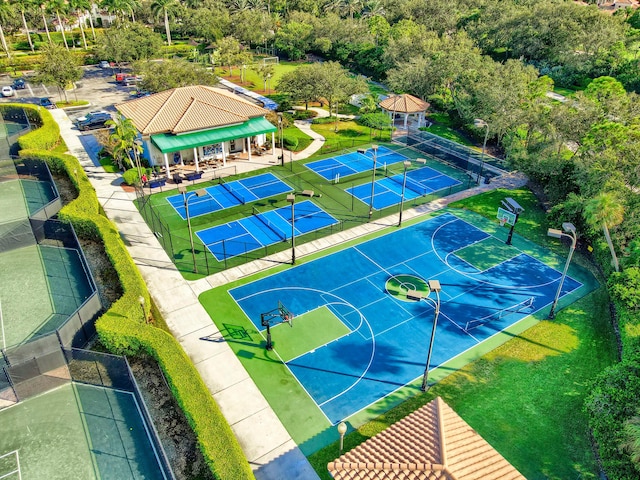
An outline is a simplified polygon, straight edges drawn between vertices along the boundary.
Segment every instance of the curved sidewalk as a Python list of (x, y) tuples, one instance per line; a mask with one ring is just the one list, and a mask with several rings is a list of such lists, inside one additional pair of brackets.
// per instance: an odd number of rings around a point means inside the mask
[[(77, 157), (88, 176), (108, 217), (115, 223), (155, 302), (169, 327), (196, 367), (234, 432), (258, 480), (318, 479), (317, 475), (292, 439), (226, 342), (207, 342), (206, 337), (222, 335), (197, 299), (200, 294), (212, 288), (272, 267), (275, 261), (288, 264), (290, 252), (284, 252), (212, 275), (196, 281), (186, 281), (178, 271), (134, 206), (135, 194), (126, 192), (121, 187), (121, 175), (107, 173), (90, 158), (79, 139), (80, 132), (72, 128), (72, 123), (62, 110), (52, 110), (52, 114), (60, 126), (61, 134), (71, 154)], [(397, 225), (397, 214), (301, 245), (296, 250), (301, 257), (390, 226)], [(497, 188), (514, 188), (524, 185), (526, 180), (517, 174), (496, 179), (489, 185), (482, 185), (403, 212), (406, 220), (440, 209), (453, 201)], [(295, 159), (306, 158), (321, 147), (324, 139), (316, 133), (312, 145), (296, 155)]]

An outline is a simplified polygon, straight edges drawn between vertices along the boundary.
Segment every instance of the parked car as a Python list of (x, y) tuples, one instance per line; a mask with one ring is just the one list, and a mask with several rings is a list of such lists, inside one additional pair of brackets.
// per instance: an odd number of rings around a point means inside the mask
[(110, 68), (110, 66), (111, 66), (109, 62), (105, 60), (101, 61), (100, 61), (98, 65), (99, 68)]
[(47, 97), (44, 97), (39, 99), (39, 105), (45, 108), (50, 109), (55, 109), (56, 105)]
[(133, 85), (142, 81), (144, 79), (140, 76), (126, 76), (123, 81), (124, 85), (127, 86)]
[(20, 89), (25, 89), (26, 87), (26, 83), (24, 79), (22, 78), (18, 78), (13, 81), (13, 87), (15, 90)]
[(87, 114), (86, 116), (78, 118), (75, 122), (78, 129), (81, 130), (87, 130), (100, 128), (104, 128), (107, 121), (112, 120), (111, 113), (104, 111), (95, 111)]
[(10, 86), (3, 86), (0, 92), (3, 97), (10, 97), (14, 96), (15, 93), (12, 87)]

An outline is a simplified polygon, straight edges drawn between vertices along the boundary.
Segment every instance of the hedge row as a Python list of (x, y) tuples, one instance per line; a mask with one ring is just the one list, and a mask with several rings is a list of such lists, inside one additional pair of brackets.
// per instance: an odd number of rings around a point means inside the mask
[[(145, 323), (141, 315), (138, 298), (141, 294), (145, 299), (146, 315), (150, 306), (149, 295), (143, 279), (128, 252), (116, 228), (107, 218), (100, 214), (100, 208), (95, 191), (81, 166), (75, 157), (36, 149), (24, 149), (19, 152), (22, 157), (39, 158), (47, 162), (54, 173), (67, 175), (79, 191), (78, 198), (63, 208), (58, 215), (62, 221), (71, 222), (80, 237), (103, 242), (106, 253), (116, 269), (124, 293), (95, 324), (102, 343), (113, 353), (126, 354), (146, 353), (152, 356), (163, 370), (173, 394), (198, 438), (199, 447), (212, 473), (219, 479), (254, 479), (253, 473), (232, 431), (197, 371), (176, 340), (164, 331)], [(29, 138), (30, 134), (24, 136), (20, 146), (50, 144), (52, 139)], [(41, 108), (41, 122), (46, 129), (49, 120), (53, 120), (49, 112)], [(52, 132), (45, 130), (48, 136)]]
[(2, 106), (2, 109), (17, 108), (22, 108), (25, 112), (29, 121), (32, 125), (36, 125), (40, 128), (18, 138), (18, 143), (20, 150), (49, 150), (57, 146), (60, 140), (60, 132), (59, 127), (49, 111), (43, 107), (33, 105), (19, 104), (8, 104)]

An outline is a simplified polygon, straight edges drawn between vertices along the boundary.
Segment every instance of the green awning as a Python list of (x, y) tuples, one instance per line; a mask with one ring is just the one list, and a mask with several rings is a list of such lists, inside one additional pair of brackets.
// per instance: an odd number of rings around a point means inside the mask
[(277, 132), (277, 128), (263, 117), (250, 119), (241, 125), (230, 126), (180, 135), (168, 134), (163, 134), (151, 135), (151, 140), (162, 153), (170, 153), (192, 148), (216, 144), (239, 138), (245, 138), (265, 133)]

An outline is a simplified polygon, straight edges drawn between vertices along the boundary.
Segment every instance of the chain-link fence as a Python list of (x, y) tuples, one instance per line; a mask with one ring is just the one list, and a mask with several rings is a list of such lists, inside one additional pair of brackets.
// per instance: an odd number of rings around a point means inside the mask
[[(256, 248), (255, 243), (226, 239), (213, 246), (204, 246), (195, 233), (202, 229), (225, 224), (270, 210), (291, 205), (287, 201), (287, 194), (277, 195), (267, 199), (217, 211), (214, 216), (206, 215), (191, 218), (191, 231), (165, 198), (176, 192), (151, 195), (138, 187), (137, 192), (137, 203), (139, 211), (171, 259), (179, 270), (207, 275), (272, 255), (291, 248), (291, 239)], [(299, 162), (291, 162), (286, 166), (271, 166), (268, 170), (294, 189), (297, 194), (313, 191), (312, 201), (338, 221), (332, 225), (294, 237), (297, 246), (368, 222), (377, 220), (399, 212), (400, 204), (370, 212), (370, 206), (348, 192), (352, 187), (372, 182), (372, 171), (367, 171), (337, 180), (325, 180)], [(405, 209), (421, 205), (468, 188), (475, 186), (475, 181), (466, 170), (430, 159), (427, 165), (457, 180), (456, 184), (432, 193), (422, 195), (404, 202)], [(402, 162), (386, 165), (382, 156), (373, 177), (375, 181), (403, 173)], [(353, 152), (359, 144), (347, 141), (344, 145), (332, 144), (332, 157)], [(424, 156), (423, 152), (401, 145), (392, 148), (412, 161)], [(424, 164), (413, 162), (409, 170), (421, 168)], [(190, 246), (193, 239), (193, 252)]]

